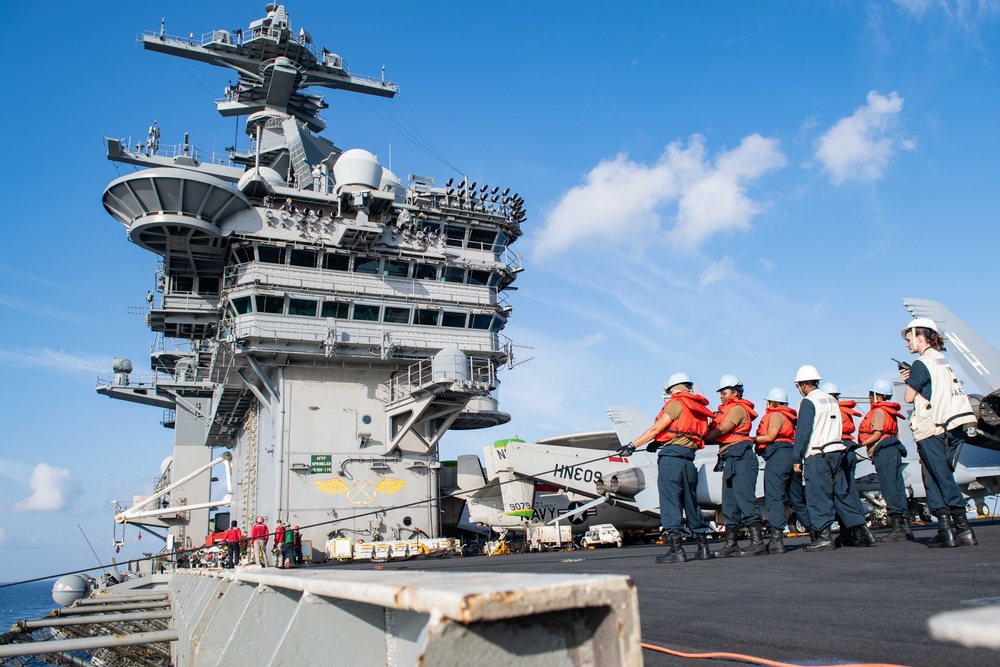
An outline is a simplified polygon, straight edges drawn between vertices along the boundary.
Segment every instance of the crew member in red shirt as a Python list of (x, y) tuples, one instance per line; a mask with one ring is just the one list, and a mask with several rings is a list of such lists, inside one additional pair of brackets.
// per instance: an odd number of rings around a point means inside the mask
[(262, 567), (268, 567), (268, 560), (266, 554), (266, 548), (268, 541), (268, 536), (269, 532), (264, 520), (264, 516), (258, 516), (251, 530), (251, 555), (253, 560)]
[(286, 529), (280, 518), (276, 522), (276, 527), (274, 533), (274, 551), (276, 558), (276, 567), (283, 568), (285, 564), (285, 557), (283, 549), (284, 540)]
[(240, 543), (243, 538), (242, 532), (239, 528), (236, 520), (232, 520), (230, 528), (226, 532), (226, 539), (228, 552), (227, 555), (227, 567), (231, 569), (235, 567), (240, 558)]

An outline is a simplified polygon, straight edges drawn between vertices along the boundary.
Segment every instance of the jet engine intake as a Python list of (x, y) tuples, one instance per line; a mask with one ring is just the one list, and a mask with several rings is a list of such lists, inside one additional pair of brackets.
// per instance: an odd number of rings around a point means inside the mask
[(644, 472), (639, 468), (630, 468), (614, 474), (607, 478), (602, 478), (596, 482), (596, 490), (599, 495), (604, 495), (607, 493), (627, 497), (636, 497), (634, 496), (646, 488)]

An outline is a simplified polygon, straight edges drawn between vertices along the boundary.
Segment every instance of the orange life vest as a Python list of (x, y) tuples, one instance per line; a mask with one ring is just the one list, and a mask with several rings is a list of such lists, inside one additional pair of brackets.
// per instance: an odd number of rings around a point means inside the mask
[[(784, 419), (777, 435), (773, 443), (784, 442), (793, 443), (795, 436), (795, 426), (797, 418), (796, 410), (787, 406), (767, 407), (765, 413), (759, 424), (756, 435), (761, 436), (766, 435), (770, 429), (770, 417), (773, 413), (782, 415)], [(755, 448), (755, 452), (759, 455), (765, 450), (768, 445), (758, 443)]]
[(655, 442), (668, 443), (679, 436), (685, 436), (696, 441), (698, 450), (704, 447), (704, 442), (703, 438), (708, 429), (709, 420), (713, 414), (708, 407), (708, 399), (700, 395), (689, 392), (679, 392), (671, 397), (664, 405), (655, 421), (661, 418), (671, 403), (678, 402), (682, 408), (681, 414), (677, 419), (673, 420), (668, 428), (654, 437)]
[(856, 428), (853, 418), (862, 416), (861, 413), (853, 409), (856, 405), (856, 401), (852, 400), (843, 400), (838, 402), (840, 407), (842, 418), (842, 439), (850, 440), (854, 440), (853, 434)]
[[(859, 437), (859, 441), (863, 442), (872, 436), (875, 431), (872, 426), (873, 421), (876, 411), (882, 411), (885, 416), (884, 422), (882, 430), (883, 438), (898, 435), (898, 424), (897, 419), (905, 419), (905, 417), (900, 411), (900, 404), (893, 402), (875, 402), (871, 404), (871, 408), (860, 424), (858, 433)], [(870, 448), (874, 449), (874, 444)]]
[(723, 421), (727, 421), (727, 417), (730, 411), (738, 406), (743, 408), (747, 412), (748, 418), (746, 422), (738, 425), (731, 431), (719, 437), (715, 442), (722, 447), (749, 439), (753, 421), (757, 416), (752, 402), (742, 398), (734, 398), (728, 400), (719, 406), (718, 410), (713, 417), (712, 428), (719, 428)]

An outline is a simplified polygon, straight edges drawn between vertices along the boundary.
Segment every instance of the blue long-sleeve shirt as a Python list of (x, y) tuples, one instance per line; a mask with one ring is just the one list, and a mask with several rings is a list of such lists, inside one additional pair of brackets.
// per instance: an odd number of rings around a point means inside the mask
[(816, 413), (815, 407), (812, 401), (803, 398), (799, 405), (795, 439), (792, 448), (794, 460), (798, 462), (802, 462), (811, 437)]

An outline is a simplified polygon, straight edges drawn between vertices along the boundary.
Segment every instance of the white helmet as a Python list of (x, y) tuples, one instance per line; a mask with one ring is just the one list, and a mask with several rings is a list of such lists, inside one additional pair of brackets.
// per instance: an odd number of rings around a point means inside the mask
[(786, 404), (788, 403), (788, 399), (787, 392), (783, 389), (779, 387), (770, 389), (766, 396), (766, 400), (768, 401)]
[(841, 393), (839, 387), (834, 383), (829, 381), (822, 383), (819, 387), (819, 389), (824, 392), (831, 395), (838, 395)]
[(901, 330), (901, 336), (905, 339), (907, 331), (917, 328), (924, 328), (932, 330), (940, 336), (940, 332), (935, 321), (929, 318), (919, 318), (919, 317), (912, 320), (906, 327)]
[(664, 390), (668, 392), (673, 387), (679, 384), (686, 384), (693, 385), (693, 382), (687, 374), (682, 372), (677, 372), (670, 376), (664, 386)]
[(717, 391), (721, 391), (728, 388), (741, 387), (743, 383), (738, 377), (732, 374), (726, 374), (721, 377)]
[(870, 386), (870, 391), (878, 395), (891, 396), (893, 395), (893, 387), (891, 383), (882, 379), (878, 379)]
[(815, 381), (817, 382), (822, 379), (817, 369), (811, 365), (803, 365), (798, 370), (795, 376), (794, 382), (797, 383), (807, 381)]

